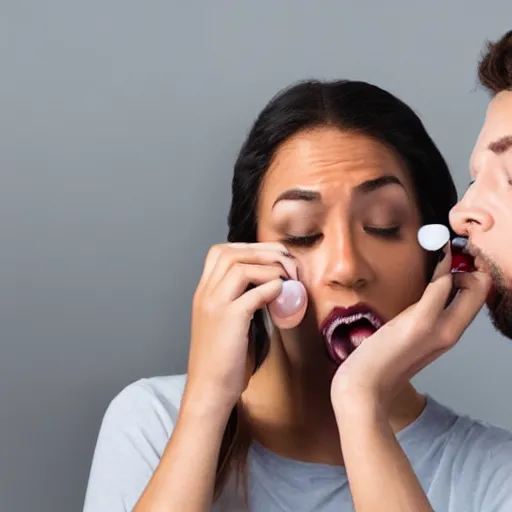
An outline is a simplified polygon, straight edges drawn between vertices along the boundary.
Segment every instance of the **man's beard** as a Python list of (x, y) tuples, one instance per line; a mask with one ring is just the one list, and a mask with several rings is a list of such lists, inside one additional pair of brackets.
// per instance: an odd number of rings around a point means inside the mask
[(477, 254), (484, 261), (486, 268), (490, 274), (492, 279), (492, 289), (487, 301), (487, 305), (491, 321), (495, 328), (505, 336), (512, 339), (512, 286), (505, 276), (501, 269), (496, 265), (492, 259), (483, 254), (480, 250), (475, 250), (473, 254)]

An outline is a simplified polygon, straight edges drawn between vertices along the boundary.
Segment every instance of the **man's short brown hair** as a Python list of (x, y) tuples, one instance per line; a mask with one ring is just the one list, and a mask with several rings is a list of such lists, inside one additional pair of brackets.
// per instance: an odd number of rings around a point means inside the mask
[(493, 96), (504, 90), (512, 90), (512, 30), (509, 31), (496, 42), (487, 42), (485, 50), (478, 67), (478, 77), (480, 82)]

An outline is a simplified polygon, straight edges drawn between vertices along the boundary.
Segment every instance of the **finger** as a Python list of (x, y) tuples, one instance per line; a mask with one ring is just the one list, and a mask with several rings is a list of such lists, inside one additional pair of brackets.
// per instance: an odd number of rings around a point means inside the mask
[(434, 281), (443, 276), (451, 272), (451, 268), (452, 256), (450, 243), (448, 242), (442, 250), (442, 256), (435, 268), (433, 274), (431, 281)]
[(289, 252), (284, 244), (277, 242), (259, 242), (251, 243), (237, 242), (233, 242), (225, 245), (232, 248), (247, 248), (254, 247), (260, 249), (267, 250), (271, 250), (279, 252), (287, 253)]
[(414, 311), (413, 315), (417, 318), (417, 320), (423, 323), (427, 321), (431, 323), (435, 322), (442, 313), (450, 295), (453, 285), (453, 276), (449, 273), (436, 278), (436, 280), (429, 283), (419, 301), (415, 304), (413, 309)]
[(445, 310), (442, 315), (440, 327), (440, 337), (448, 344), (453, 340), (460, 338), (468, 326), (474, 319), (484, 304), (489, 292), (491, 281), (490, 277), (486, 274), (481, 272), (472, 272), (468, 273), (457, 273), (454, 277), (454, 285), (457, 290), (455, 297), (451, 303)]
[[(297, 268), (297, 264), (293, 256), (284, 244), (277, 242), (257, 242), (259, 243), (245, 244), (241, 244), (242, 248), (244, 245), (248, 250), (254, 249), (266, 251), (272, 251), (279, 255), (279, 261), (285, 269), (290, 279), (298, 279)], [(239, 244), (231, 244), (236, 246)]]
[(226, 249), (228, 244), (217, 244), (210, 247), (206, 256), (203, 271), (201, 280), (204, 282), (208, 281), (210, 275), (213, 269), (216, 265), (218, 261)]
[[(238, 242), (236, 243), (232, 243), (216, 244), (211, 246), (205, 259), (205, 263), (203, 271), (203, 277), (207, 280), (220, 258), (230, 249), (246, 249), (255, 244), (251, 244), (242, 242)], [(269, 244), (259, 244), (262, 245), (271, 245)]]
[(222, 303), (229, 303), (235, 300), (245, 293), (250, 285), (258, 286), (267, 282), (278, 279), (286, 281), (287, 277), (283, 269), (280, 265), (258, 265), (239, 263), (235, 263), (228, 271), (213, 291), (213, 295)]
[(294, 259), (290, 256), (285, 255), (283, 252), (268, 248), (260, 248), (253, 245), (245, 248), (235, 248), (227, 246), (223, 251), (222, 256), (218, 258), (216, 263), (207, 279), (208, 287), (213, 290), (224, 277), (231, 267), (237, 263), (259, 265), (279, 265), (284, 271), (287, 278), (297, 279), (297, 265)]
[(451, 273), (451, 254), (450, 245), (448, 242), (443, 249), (443, 256), (436, 266), (433, 273), (431, 281), (427, 286), (421, 298), (414, 307), (414, 314), (420, 322), (426, 320), (433, 323), (442, 313), (449, 298), (453, 287), (453, 277)]
[(245, 316), (247, 319), (251, 319), (256, 311), (262, 308), (278, 297), (282, 289), (282, 280), (278, 279), (274, 279), (249, 290), (231, 304), (231, 307), (236, 309), (237, 314)]

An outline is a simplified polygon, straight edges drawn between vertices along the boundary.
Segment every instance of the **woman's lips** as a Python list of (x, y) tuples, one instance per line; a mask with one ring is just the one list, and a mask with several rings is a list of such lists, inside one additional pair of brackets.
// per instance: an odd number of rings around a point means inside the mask
[(364, 304), (360, 303), (348, 308), (335, 307), (321, 325), (321, 330), (327, 350), (330, 357), (336, 364), (340, 364), (367, 338), (379, 329), (383, 322), (379, 315), (371, 308)]

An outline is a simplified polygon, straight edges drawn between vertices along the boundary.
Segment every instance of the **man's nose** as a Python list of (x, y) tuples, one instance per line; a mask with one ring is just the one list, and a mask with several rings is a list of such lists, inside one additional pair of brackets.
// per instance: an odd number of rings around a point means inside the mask
[(449, 216), (449, 220), (453, 230), (460, 235), (469, 236), (476, 231), (487, 231), (493, 226), (493, 218), (485, 207), (483, 192), (479, 189), (475, 182), (466, 192), (462, 198), (451, 210)]

